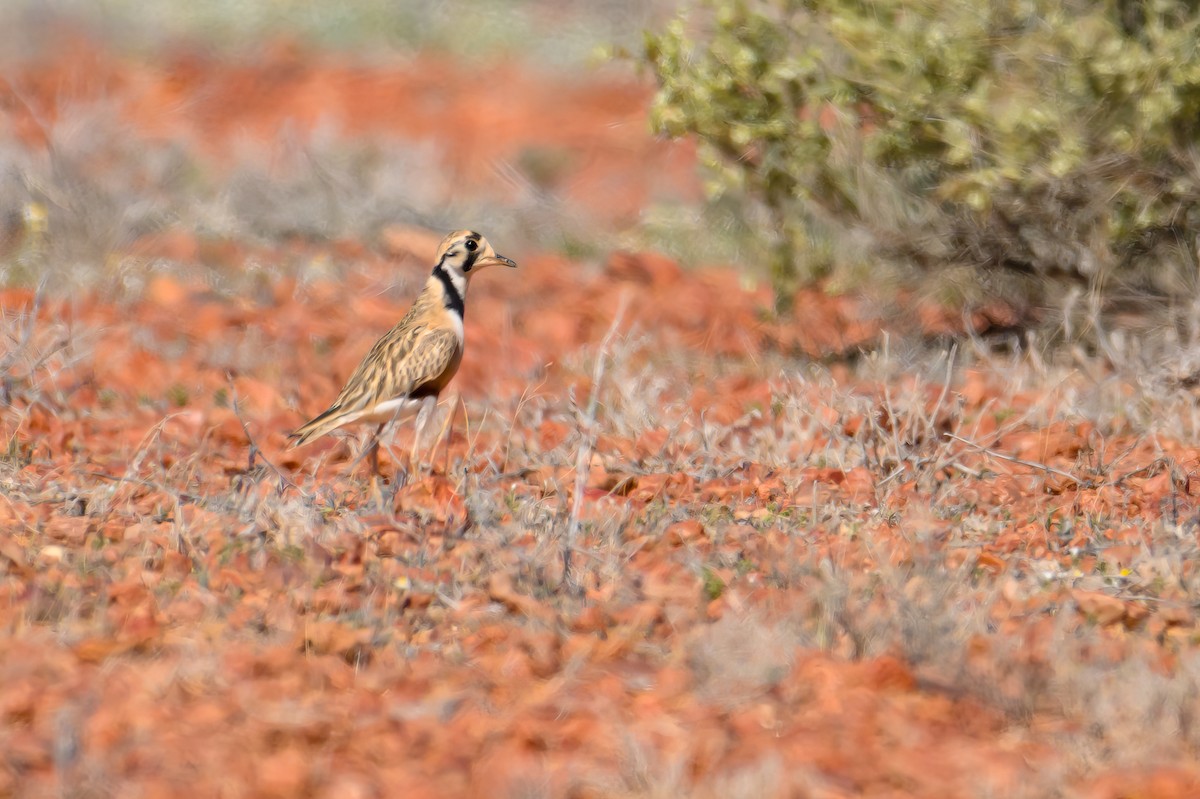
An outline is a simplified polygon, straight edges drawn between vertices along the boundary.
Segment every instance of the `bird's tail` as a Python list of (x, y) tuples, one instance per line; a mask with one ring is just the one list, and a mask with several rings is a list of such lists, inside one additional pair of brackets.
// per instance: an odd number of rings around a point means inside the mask
[(288, 448), (294, 448), (308, 443), (330, 432), (343, 424), (347, 420), (341, 408), (335, 406), (328, 409), (292, 432), (288, 437), (291, 442)]

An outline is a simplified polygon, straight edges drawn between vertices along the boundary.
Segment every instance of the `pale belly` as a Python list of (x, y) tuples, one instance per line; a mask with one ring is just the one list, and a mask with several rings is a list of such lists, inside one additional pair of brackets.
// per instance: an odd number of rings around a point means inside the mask
[(356, 417), (355, 421), (375, 423), (384, 423), (394, 420), (400, 420), (412, 416), (422, 407), (423, 400), (404, 397), (386, 401), (379, 404), (369, 411), (365, 411), (361, 416)]

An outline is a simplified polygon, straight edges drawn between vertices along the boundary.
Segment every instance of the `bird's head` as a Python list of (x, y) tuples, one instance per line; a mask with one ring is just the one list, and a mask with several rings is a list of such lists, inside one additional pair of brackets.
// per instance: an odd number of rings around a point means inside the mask
[(500, 265), (514, 268), (518, 265), (511, 259), (497, 254), (485, 238), (479, 233), (468, 230), (460, 230), (449, 233), (438, 248), (437, 264), (444, 269), (453, 277), (460, 277), (467, 279), (486, 267)]

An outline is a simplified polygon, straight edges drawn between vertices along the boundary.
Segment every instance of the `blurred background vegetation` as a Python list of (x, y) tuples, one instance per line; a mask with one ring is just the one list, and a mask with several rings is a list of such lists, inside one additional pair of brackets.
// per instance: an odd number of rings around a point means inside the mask
[[(232, 120), (259, 101), (257, 81), (286, 80), (293, 66), (378, 76), (435, 70), (419, 79), (436, 88), (449, 63), (478, 74), (479, 84), (502, 80), (498, 94), (546, 92), (546, 87), (637, 82), (630, 65), (611, 61), (613, 46), (638, 46), (645, 30), (665, 23), (674, 4), (625, 0), (461, 0), (457, 2), (366, 0), (334, 4), (309, 0), (222, 0), (200, 4), (177, 0), (148, 4), (127, 0), (16, 0), (0, 5), (0, 27), (12, 33), (0, 58), (0, 104), (19, 124), (0, 126), (0, 284), (138, 291), (149, 269), (168, 270), (179, 265), (128, 256), (127, 248), (145, 237), (182, 230), (205, 241), (277, 247), (280, 242), (353, 240), (377, 246), (381, 229), (395, 223), (435, 228), (458, 227), (468, 221), (510, 245), (560, 251), (573, 256), (599, 257), (617, 246), (662, 246), (686, 257), (702, 251), (689, 244), (701, 208), (667, 204), (646, 209), (647, 226), (630, 227), (590, 218), (556, 186), (581, 156), (535, 140), (502, 162), (491, 163), (477, 182), (503, 185), (502, 198), (475, 185), (455, 186), (444, 168), (457, 140), (485, 135), (455, 129), (445, 141), (435, 135), (404, 138), (385, 128), (347, 135), (337, 119), (284, 126), (269, 141), (251, 133), (205, 148), (189, 130), (178, 136), (168, 127), (190, 97), (163, 96), (162, 120), (168, 134), (148, 136), (125, 119), (129, 82), (150, 74), (170, 89), (172, 74), (204, 91), (211, 88), (194, 74), (219, 67), (226, 83), (244, 68), (248, 97), (229, 113)], [(245, 285), (237, 269), (190, 264), (189, 273), (232, 289)], [(33, 146), (15, 132), (21, 123), (47, 146)], [(446, 91), (461, 90), (462, 76), (451, 76)], [(87, 72), (98, 47), (103, 69)], [(303, 275), (313, 263), (285, 267)], [(567, 90), (559, 104), (569, 109), (573, 98)], [(53, 112), (43, 112), (46, 96), (53, 97)], [(518, 65), (499, 77), (496, 66)], [(419, 113), (381, 108), (389, 114)]]
[(174, 0), (145, 3), (134, 0), (11, 0), (0, 7), (0, 21), (26, 34), (10, 42), (16, 50), (38, 46), (37, 30), (53, 29), (53, 23), (69, 20), (103, 36), (107, 42), (126, 49), (156, 54), (166, 42), (197, 44), (238, 55), (284, 36), (313, 49), (340, 51), (360, 57), (385, 56), (431, 50), (466, 58), (489, 60), (504, 56), (517, 56), (549, 66), (575, 68), (595, 60), (595, 48), (615, 43), (637, 43), (643, 29), (659, 24), (671, 8), (661, 0), (642, 4), (633, 0), (454, 0), (349, 0), (340, 3), (317, 0), (214, 0), (202, 3)]
[(105, 105), (71, 109), (55, 124), (48, 158), (0, 141), (0, 214), (8, 239), (24, 238), (0, 258), (4, 283), (36, 282), (50, 259), (59, 275), (87, 275), (121, 243), (175, 225), (210, 236), (276, 240), (290, 236), (369, 238), (389, 220), (436, 226), (467, 216), (501, 235), (521, 233), (529, 243), (585, 257), (623, 246), (657, 247), (687, 262), (728, 263), (773, 283), (778, 311), (786, 311), (797, 286), (818, 283), (829, 292), (916, 289), (954, 308), (1003, 302), (1022, 326), (1046, 326), (1068, 339), (1086, 338), (1098, 327), (1146, 325), (1175, 330), (1200, 326), (1196, 305), (1200, 178), (1197, 138), (1200, 126), (1200, 3), (1196, 0), (686, 0), (679, 2), (500, 0), (329, 3), (292, 0), (139, 3), (134, 0), (30, 0), (0, 7), (0, 25), (15, 32), (0, 69), (34, 58), (65, 19), (119, 50), (148, 58), (186, 46), (245, 58), (282, 39), (368, 63), (430, 51), (480, 65), (510, 58), (551, 74), (585, 76), (605, 69), (628, 80), (632, 65), (658, 86), (649, 111), (655, 132), (698, 141), (709, 201), (702, 207), (660, 201), (644, 207), (633, 228), (608, 229), (545, 191), (567, 156), (533, 149), (503, 168), (529, 191), (507, 209), (465, 198), (451, 207), (436, 181), (429, 143), (338, 140), (319, 131), (293, 148), (293, 169), (285, 175), (250, 150), (232, 173), (207, 172), (186, 149), (131, 140)]
[(1200, 14), (1196, 0), (712, 0), (690, 4), (671, 23), (647, 36), (643, 57), (659, 83), (652, 120), (662, 133), (699, 139), (711, 197), (723, 199), (762, 233), (781, 309), (797, 283), (822, 278), (842, 287), (915, 278), (954, 304), (999, 297), (1017, 307), (1024, 322), (1054, 320), (1069, 335), (1103, 314), (1167, 308), (1190, 310), (1196, 289), (1200, 186), (1196, 144), (1200, 127)]

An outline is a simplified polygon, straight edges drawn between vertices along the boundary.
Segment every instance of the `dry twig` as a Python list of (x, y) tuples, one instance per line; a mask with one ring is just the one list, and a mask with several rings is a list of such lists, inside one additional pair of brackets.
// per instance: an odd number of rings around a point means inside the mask
[(1067, 479), (1082, 487), (1092, 486), (1092, 481), (1086, 480), (1066, 471), (1040, 463), (1023, 459), (1002, 453), (948, 432), (943, 434), (948, 438), (964, 443), (991, 457), (1035, 469)]
[(597, 434), (597, 409), (609, 349), (622, 321), (628, 301), (627, 295), (622, 297), (619, 307), (611, 325), (600, 345), (593, 370), (591, 390), (586, 410), (579, 418), (581, 441), (577, 454), (575, 481), (563, 550), (563, 580), (570, 590), (576, 590), (572, 568), (572, 555), (575, 550), (580, 528), (580, 518), (589, 469)]

